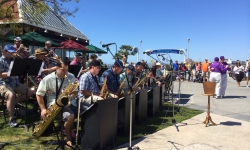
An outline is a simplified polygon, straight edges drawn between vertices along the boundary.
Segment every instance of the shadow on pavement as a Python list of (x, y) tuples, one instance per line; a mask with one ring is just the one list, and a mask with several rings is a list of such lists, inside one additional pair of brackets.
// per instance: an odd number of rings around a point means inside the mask
[(245, 96), (229, 96), (231, 95), (224, 97), (226, 98), (238, 98), (242, 99), (243, 98), (248, 98)]
[(236, 122), (229, 121), (225, 122), (220, 122), (220, 125), (233, 126), (241, 126), (242, 125), (241, 122)]

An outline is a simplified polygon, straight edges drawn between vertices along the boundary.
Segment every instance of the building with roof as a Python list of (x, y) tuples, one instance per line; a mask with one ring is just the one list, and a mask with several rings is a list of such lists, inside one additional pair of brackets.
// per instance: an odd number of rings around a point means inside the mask
[[(0, 25), (6, 25), (2, 28), (0, 28), (0, 45), (4, 45), (10, 42), (5, 42), (5, 38), (9, 36), (19, 36), (28, 32), (34, 31), (58, 43), (62, 42), (69, 39), (73, 40), (80, 44), (85, 46), (89, 45), (89, 40), (85, 34), (84, 34), (63, 17), (54, 12), (52, 8), (45, 4), (48, 9), (39, 15), (35, 14), (30, 3), (25, 0), (18, 0), (16, 1), (14, 0), (9, 2), (9, 5), (14, 4), (13, 8), (16, 13), (13, 16), (13, 21), (8, 21), (0, 20)], [(66, 57), (67, 50), (56, 49), (56, 53), (62, 56), (62, 58)], [(45, 46), (43, 45), (24, 45), (28, 47), (32, 46), (31, 50), (34, 51), (38, 47)], [(14, 29), (13, 27), (14, 24)]]

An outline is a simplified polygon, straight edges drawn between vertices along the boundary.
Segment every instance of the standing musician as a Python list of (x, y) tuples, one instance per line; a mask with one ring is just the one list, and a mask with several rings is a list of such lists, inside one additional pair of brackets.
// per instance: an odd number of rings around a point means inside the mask
[[(10, 64), (12, 57), (12, 55), (15, 51), (15, 49), (13, 45), (6, 45), (4, 48), (3, 55), (0, 59), (0, 96), (4, 97), (7, 100), (7, 104), (6, 104), (10, 119), (9, 122), (10, 127), (16, 127), (17, 125), (16, 121), (14, 117), (14, 113), (15, 107), (16, 102), (19, 102), (25, 100), (26, 96), (26, 91), (27, 87), (23, 84), (19, 83), (18, 76), (7, 76)], [(32, 96), (32, 92), (29, 88), (28, 91), (28, 96)], [(21, 94), (20, 96), (16, 98), (16, 93)]]
[(123, 86), (124, 95), (127, 95), (130, 90), (133, 90), (130, 88), (132, 88), (134, 83), (135, 77), (135, 72), (136, 74), (135, 67), (132, 65), (127, 65), (129, 66), (125, 67), (126, 69), (124, 73), (120, 74), (120, 85), (123, 81), (124, 83), (124, 88)]
[(22, 43), (22, 39), (20, 37), (16, 37), (14, 40), (14, 45), (16, 52), (20, 55), (22, 59), (27, 58), (31, 55), (30, 54), (28, 50), (29, 49), (25, 47)]
[[(71, 82), (75, 82), (75, 78), (73, 74), (69, 73), (68, 72), (68, 67), (67, 62), (64, 62), (58, 61), (55, 67), (56, 67), (56, 71), (51, 73), (42, 79), (37, 90), (36, 95), (37, 101), (40, 107), (41, 111), (41, 116), (43, 119), (48, 115), (52, 115), (47, 113), (47, 109), (49, 109), (55, 102), (62, 92), (63, 94), (63, 89), (67, 87), (70, 83)], [(74, 112), (71, 107), (64, 107), (63, 110), (63, 118), (61, 118), (65, 123), (64, 122), (64, 126), (66, 133), (66, 141), (67, 145), (72, 146), (71, 139), (71, 131), (73, 127), (74, 121)], [(76, 98), (77, 94), (77, 90), (70, 95), (71, 100), (72, 99)], [(45, 105), (44, 98), (46, 95), (47, 102)], [(66, 74), (68, 79), (65, 79)], [(61, 116), (61, 114), (58, 115)]]
[(100, 90), (101, 88), (97, 78), (99, 77), (97, 75), (101, 69), (101, 64), (99, 61), (95, 60), (94, 60), (90, 62), (89, 65), (90, 70), (81, 76), (79, 82), (79, 92), (81, 99), (80, 97), (81, 102), (85, 103), (86, 104), (90, 104), (97, 101), (98, 100), (103, 100), (103, 99), (100, 94)]
[(52, 45), (50, 41), (46, 41), (45, 44), (44, 50), (48, 53), (44, 56), (49, 59), (47, 60), (49, 61), (46, 61), (48, 67), (52, 67), (56, 65), (55, 64), (58, 62), (56, 61), (61, 61), (60, 58), (60, 56), (59, 58), (51, 48), (51, 44)]
[[(118, 92), (117, 94), (119, 88), (120, 82), (119, 84), (120, 78), (120, 76), (119, 76), (123, 69), (123, 64), (120, 60), (116, 60), (111, 69), (106, 70), (103, 74), (101, 78), (101, 84), (102, 86), (106, 86), (106, 90), (108, 91), (109, 95), (110, 96), (114, 98), (118, 98)], [(107, 78), (106, 85), (103, 85), (103, 82), (105, 77)]]

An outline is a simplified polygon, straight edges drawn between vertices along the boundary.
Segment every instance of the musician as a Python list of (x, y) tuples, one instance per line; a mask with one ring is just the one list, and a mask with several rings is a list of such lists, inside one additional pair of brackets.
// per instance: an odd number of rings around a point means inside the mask
[(118, 93), (117, 93), (119, 88), (120, 82), (119, 84), (120, 77), (121, 76), (119, 76), (123, 69), (123, 64), (120, 60), (116, 60), (111, 69), (106, 70), (103, 74), (100, 81), (100, 82), (102, 86), (105, 77), (107, 77), (107, 81), (106, 83), (107, 87), (106, 89), (111, 97), (116, 98), (118, 97)]
[[(81, 76), (79, 82), (79, 92), (81, 99), (80, 97), (81, 102), (85, 103), (86, 104), (90, 104), (97, 101), (98, 100), (103, 100), (102, 95), (100, 95), (100, 91), (101, 87), (99, 84), (98, 76), (97, 75), (101, 69), (101, 63), (98, 61), (96, 60), (94, 60), (90, 62), (89, 66), (90, 70)], [(92, 96), (93, 94), (93, 98)]]
[(141, 78), (142, 78), (143, 71), (144, 67), (143, 63), (139, 62), (137, 62), (135, 67), (136, 71), (136, 77)]
[(155, 66), (153, 66), (147, 76), (148, 80), (149, 78), (150, 86), (152, 87), (156, 86), (160, 86), (161, 84), (161, 82), (160, 81), (156, 79), (156, 70), (157, 70)]
[(45, 44), (44, 50), (48, 53), (45, 55), (46, 60), (47, 58), (48, 60), (47, 68), (48, 66), (48, 68), (51, 67), (56, 66), (54, 65), (58, 62), (56, 61), (60, 61), (59, 58), (52, 49), (51, 46), (52, 45), (50, 41), (46, 41)]
[(120, 85), (123, 81), (124, 83), (124, 85), (123, 90), (125, 95), (127, 94), (129, 90), (133, 90), (131, 89), (134, 83), (135, 77), (135, 72), (136, 74), (135, 67), (132, 65), (127, 65), (129, 66), (125, 67), (126, 69), (124, 73), (120, 74)]
[(75, 53), (74, 57), (75, 55), (75, 58), (71, 61), (70, 65), (73, 65), (82, 66), (82, 54), (80, 53)]
[[(15, 51), (15, 47), (12, 45), (6, 45), (4, 48), (3, 55), (0, 59), (0, 96), (4, 97), (7, 101), (7, 104), (6, 104), (9, 115), (9, 123), (10, 127), (16, 127), (17, 125), (16, 121), (14, 117), (14, 113), (15, 107), (16, 102), (20, 102), (26, 99), (26, 91), (27, 87), (23, 84), (19, 83), (18, 76), (7, 76), (11, 60), (12, 60), (12, 55)], [(29, 88), (28, 91), (28, 96), (32, 96), (32, 92)], [(21, 94), (20, 96), (16, 98), (16, 93)]]
[(86, 64), (87, 68), (89, 64), (92, 60), (96, 60), (98, 56), (96, 54), (92, 54), (89, 59), (87, 63)]
[(163, 79), (164, 79), (163, 73), (162, 73), (161, 69), (161, 65), (158, 61), (156, 64), (156, 74), (155, 78), (160, 81)]
[(53, 67), (49, 68), (47, 62), (46, 64), (47, 60), (48, 62), (47, 57), (44, 56), (48, 53), (44, 50), (45, 49), (39, 48), (37, 50), (36, 48), (34, 55), (33, 55), (29, 57), (37, 60), (43, 60), (44, 64), (42, 71), (42, 72), (41, 78), (46, 77), (44, 76), (56, 70), (56, 67)]
[(25, 47), (22, 43), (22, 39), (20, 37), (16, 37), (14, 40), (14, 45), (16, 52), (20, 55), (22, 59), (27, 58), (31, 55), (30, 54), (28, 50), (29, 49)]
[[(41, 117), (44, 119), (48, 114), (47, 109), (48, 109), (54, 104), (56, 100), (67, 86), (68, 86), (70, 82), (75, 82), (75, 78), (73, 74), (69, 73), (68, 72), (68, 67), (67, 62), (64, 62), (58, 61), (56, 65), (56, 71), (51, 73), (42, 79), (37, 90), (36, 95), (37, 101), (40, 107), (41, 111)], [(71, 146), (72, 145), (71, 140), (71, 131), (73, 127), (74, 119), (74, 112), (71, 107), (64, 107), (63, 110), (63, 118), (61, 118), (65, 123), (64, 122), (64, 126), (66, 133), (66, 143)], [(77, 95), (77, 90), (70, 95), (70, 99), (75, 99)], [(46, 96), (47, 101), (46, 105), (44, 102), (44, 98)], [(59, 113), (58, 117), (61, 117), (61, 114)], [(65, 78), (66, 74), (68, 79)]]

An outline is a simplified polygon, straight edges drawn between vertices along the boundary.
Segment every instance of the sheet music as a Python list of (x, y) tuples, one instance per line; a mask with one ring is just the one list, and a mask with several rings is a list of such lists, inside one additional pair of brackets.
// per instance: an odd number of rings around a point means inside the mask
[(15, 61), (11, 61), (8, 72), (7, 76), (10, 76), (12, 68), (13, 68), (14, 62)]
[(42, 62), (38, 75), (40, 76), (42, 72), (42, 70), (44, 66), (44, 62)]

